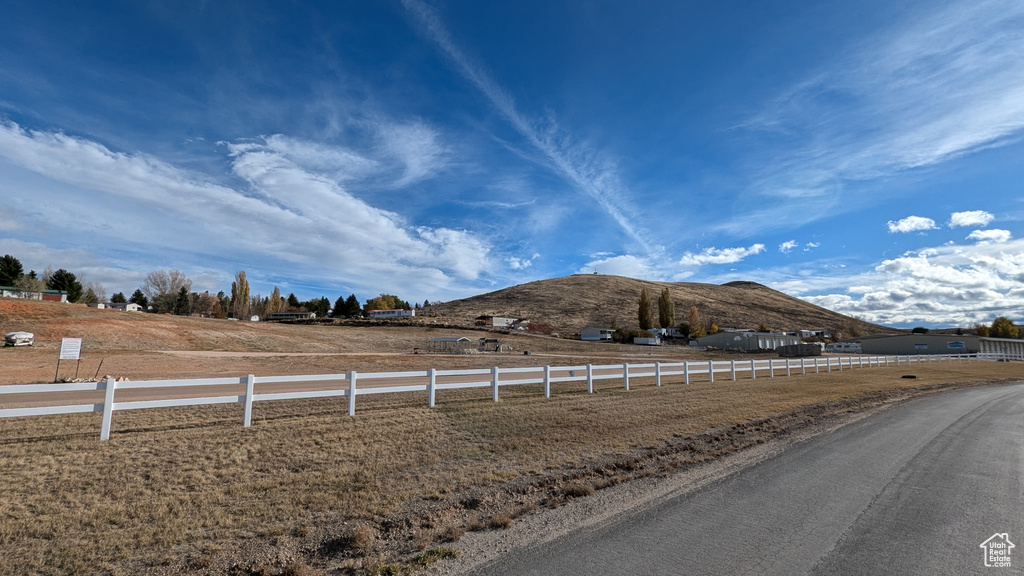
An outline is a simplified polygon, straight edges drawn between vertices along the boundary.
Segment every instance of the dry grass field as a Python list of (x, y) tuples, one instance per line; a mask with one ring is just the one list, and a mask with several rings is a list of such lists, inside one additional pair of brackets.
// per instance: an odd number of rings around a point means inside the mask
[(98, 414), (0, 420), (0, 457), (4, 471), (4, 490), (0, 505), (0, 571), (13, 574), (156, 573), (317, 574), (321, 573), (398, 572), (400, 564), (457, 539), (465, 531), (507, 526), (520, 514), (637, 477), (696, 463), (767, 439), (824, 416), (903, 397), (918, 390), (960, 382), (1020, 377), (1020, 366), (1008, 362), (914, 367), (915, 380), (899, 378), (908, 368), (875, 368), (787, 378), (653, 385), (637, 382), (629, 393), (606, 381), (593, 396), (567, 384), (555, 385), (553, 398), (544, 400), (539, 385), (508, 388), (498, 404), (490, 403), (488, 390), (446, 391), (433, 411), (414, 393), (366, 399), (356, 417), (348, 417), (341, 401), (296, 401), (260, 404), (250, 429), (240, 426), (240, 407), (225, 405), (119, 413), (110, 442), (98, 442)]
[[(835, 416), (966, 383), (993, 383), (1021, 377), (1020, 363), (970, 363), (859, 369), (774, 379), (694, 380), (688, 387), (669, 377), (661, 388), (646, 379), (633, 379), (627, 393), (618, 381), (599, 381), (596, 394), (587, 394), (582, 383), (554, 384), (552, 398), (544, 399), (540, 385), (503, 388), (500, 403), (491, 403), (489, 389), (439, 391), (437, 408), (427, 409), (425, 392), (361, 397), (356, 417), (348, 417), (343, 399), (266, 402), (256, 405), (252, 428), (242, 428), (240, 404), (118, 412), (110, 441), (99, 442), (99, 414), (0, 419), (0, 574), (402, 574), (449, 553), (465, 531), (505, 528), (522, 515), (626, 481), (695, 465)], [(37, 333), (37, 347), (0, 350), (0, 384), (52, 381), (60, 336), (84, 337), (83, 375), (108, 374), (138, 379), (246, 374), (283, 374), (504, 366), (523, 366), (708, 359), (704, 354), (677, 347), (648, 348), (575, 342), (534, 336), (509, 336), (516, 350), (533, 350), (535, 354), (442, 356), (410, 353), (433, 335), (464, 334), (474, 339), (483, 333), (422, 326), (398, 328), (259, 324), (122, 313), (0, 299), (0, 331), (24, 329)]]

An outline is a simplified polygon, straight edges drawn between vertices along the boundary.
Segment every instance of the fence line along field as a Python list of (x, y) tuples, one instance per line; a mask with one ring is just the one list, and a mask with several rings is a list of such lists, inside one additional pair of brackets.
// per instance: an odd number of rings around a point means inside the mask
[(833, 405), (839, 410), (905, 396), (918, 390), (960, 382), (1020, 377), (1020, 364), (999, 362), (951, 363), (812, 374), (790, 377), (665, 383), (661, 388), (640, 381), (629, 391), (610, 382), (591, 395), (576, 382), (553, 382), (551, 399), (543, 397), (542, 384), (509, 387), (495, 404), (488, 388), (451, 390), (433, 410), (414, 394), (385, 394), (365, 397), (356, 416), (349, 418), (347, 403), (336, 399), (270, 401), (254, 414), (252, 428), (239, 427), (239, 405), (195, 406), (124, 412), (110, 442), (96, 442), (98, 413), (0, 420), (0, 458), (4, 462), (5, 490), (0, 506), (0, 571), (26, 574), (129, 573), (358, 573), (448, 546), (467, 530), (506, 526), (519, 514), (635, 477), (701, 461), (769, 438)]
[[(435, 407), (437, 391), (469, 388), (490, 387), (492, 402), (498, 402), (500, 387), (543, 384), (544, 397), (550, 397), (552, 384), (567, 382), (585, 382), (588, 394), (595, 392), (595, 383), (604, 380), (621, 380), (623, 388), (628, 391), (632, 380), (653, 378), (655, 386), (661, 386), (665, 378), (681, 376), (683, 384), (689, 385), (692, 378), (703, 376), (713, 384), (716, 373), (726, 372), (734, 382), (739, 374), (746, 373), (755, 380), (760, 369), (762, 377), (775, 378), (776, 371), (789, 378), (793, 372), (801, 373), (839, 370), (870, 367), (908, 366), (937, 363), (1007, 360), (993, 355), (962, 355), (902, 356), (819, 357), (817, 358), (748, 360), (639, 364), (531, 367), (449, 370), (357, 373), (316, 375), (256, 376), (252, 374), (239, 378), (216, 378), (127, 382), (120, 384), (111, 376), (100, 382), (0, 386), (0, 418), (38, 416), (102, 411), (101, 440), (109, 439), (114, 411), (240, 403), (244, 405), (243, 426), (250, 427), (254, 402), (336, 397), (346, 397), (348, 416), (355, 415), (357, 395), (412, 392), (427, 392), (427, 407)], [(94, 394), (103, 391), (102, 403)], [(12, 400), (25, 406), (11, 407)], [(136, 395), (125, 400), (125, 392)], [(120, 397), (115, 398), (117, 389), (122, 390)]]

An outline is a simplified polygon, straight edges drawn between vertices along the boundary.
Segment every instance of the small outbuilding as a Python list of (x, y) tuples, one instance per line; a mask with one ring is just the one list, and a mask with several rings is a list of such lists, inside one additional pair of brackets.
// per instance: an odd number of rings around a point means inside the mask
[(462, 354), (471, 352), (474, 349), (472, 343), (468, 337), (438, 337), (428, 340), (428, 352), (442, 354)]
[(769, 350), (775, 350), (782, 346), (794, 345), (801, 342), (799, 337), (782, 333), (735, 330), (731, 331), (728, 330), (700, 338), (697, 341), (700, 346), (717, 348), (723, 350), (741, 350), (746, 351)]
[(586, 341), (612, 341), (615, 330), (608, 328), (586, 327), (581, 332), (581, 340)]

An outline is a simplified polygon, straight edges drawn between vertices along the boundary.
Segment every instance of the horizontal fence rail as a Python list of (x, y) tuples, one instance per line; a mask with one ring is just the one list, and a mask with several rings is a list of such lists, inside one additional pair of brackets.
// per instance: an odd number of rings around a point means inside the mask
[[(0, 386), (0, 405), (8, 398), (27, 395), (66, 396), (72, 392), (84, 393), (103, 391), (103, 401), (77, 404), (45, 404), (41, 406), (0, 409), (0, 418), (102, 412), (100, 440), (108, 440), (114, 411), (187, 406), (240, 403), (244, 405), (243, 426), (250, 427), (254, 402), (337, 397), (346, 397), (349, 415), (355, 415), (357, 395), (414, 392), (426, 392), (428, 407), (436, 406), (436, 391), (469, 388), (491, 388), (493, 402), (498, 402), (500, 387), (543, 384), (545, 397), (551, 397), (551, 383), (584, 382), (588, 393), (593, 393), (595, 381), (620, 380), (628, 392), (631, 378), (653, 378), (655, 386), (662, 386), (665, 377), (682, 377), (682, 384), (689, 384), (695, 375), (713, 383), (717, 375), (727, 374), (731, 380), (737, 380), (739, 374), (747, 373), (750, 379), (769, 378), (875, 367), (902, 366), (959, 362), (1024, 360), (1022, 356), (982, 353), (978, 354), (901, 356), (851, 356), (672, 362), (655, 363), (501, 368), (391, 372), (277, 376), (254, 376), (174, 380), (118, 381), (110, 379), (101, 382), (13, 385)], [(159, 391), (211, 387), (212, 395), (128, 400), (115, 400), (115, 393), (137, 390)], [(300, 390), (258, 392), (256, 387), (304, 386)]]

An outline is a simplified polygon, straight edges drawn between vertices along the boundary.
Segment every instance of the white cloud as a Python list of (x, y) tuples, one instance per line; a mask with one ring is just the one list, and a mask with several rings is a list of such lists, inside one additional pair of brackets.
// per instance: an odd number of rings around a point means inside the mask
[(820, 243), (814, 242), (810, 242), (806, 244), (805, 243), (804, 251), (806, 252), (816, 248), (820, 247)]
[(974, 240), (980, 243), (1004, 243), (1010, 240), (1012, 236), (1010, 232), (1006, 230), (996, 229), (991, 229), (987, 230), (974, 230), (965, 238), (969, 240)]
[[(803, 287), (825, 294), (800, 296), (815, 304), (869, 321), (886, 325), (908, 325), (924, 323), (966, 326), (989, 321), (1002, 314), (1019, 320), (1024, 304), (1024, 240), (1009, 240), (999, 244), (949, 245), (921, 250), (883, 261), (870, 272), (847, 276), (832, 276), (815, 280)], [(792, 281), (787, 287), (798, 290), (802, 281)], [(826, 284), (839, 291), (830, 293)]]
[(528, 259), (516, 257), (508, 257), (506, 261), (511, 269), (516, 270), (524, 270), (532, 266), (534, 260), (540, 257), (540, 254), (534, 253), (531, 258)]
[(780, 252), (784, 253), (788, 253), (800, 244), (794, 240), (790, 240), (780, 244), (778, 248)]
[(765, 250), (764, 244), (755, 244), (747, 248), (740, 247), (719, 249), (714, 247), (708, 248), (698, 253), (686, 252), (678, 263), (688, 266), (700, 266), (708, 264), (726, 264), (738, 262), (752, 255), (755, 255)]
[(652, 280), (660, 280), (661, 276), (646, 258), (638, 257), (634, 255), (619, 255), (600, 258), (586, 263), (577, 273), (582, 274), (594, 273), (623, 276), (633, 278)]
[(895, 222), (889, 220), (888, 225), (889, 233), (905, 233), (935, 229), (937, 228), (935, 221), (929, 218), (914, 216), (909, 216)]
[(994, 215), (982, 210), (976, 210), (972, 211), (956, 212), (951, 214), (950, 220), (948, 224), (950, 228), (958, 227), (979, 226), (984, 227), (994, 220)]
[(578, 190), (590, 197), (632, 239), (648, 252), (652, 250), (643, 233), (635, 224), (634, 211), (627, 203), (629, 192), (618, 177), (614, 162), (596, 155), (586, 146), (576, 142), (556, 125), (549, 113), (547, 121), (535, 122), (519, 110), (514, 99), (488, 72), (484, 66), (476, 62), (459, 47), (444, 24), (433, 9), (418, 0), (403, 0), (403, 5), (416, 19), (426, 34), (454, 64), (455, 68), (489, 100), (519, 134), (544, 156), (542, 163)]
[[(367, 292), (408, 290), (411, 285), (431, 295), (447, 294), (457, 284), (476, 280), (491, 269), (488, 243), (469, 231), (440, 227), (411, 227), (399, 214), (377, 208), (353, 196), (337, 180), (325, 175), (334, 166), (353, 173), (371, 168), (374, 163), (348, 151), (331, 150), (283, 137), (227, 145), (232, 171), (249, 184), (244, 190), (216, 184), (199, 174), (187, 172), (152, 157), (114, 152), (95, 142), (58, 133), (27, 131), (10, 122), (0, 122), (0, 156), (20, 166), (71, 186), (49, 186), (31, 202), (48, 202), (52, 207), (51, 222), (60, 222), (62, 232), (95, 251), (114, 244), (141, 255), (155, 251), (188, 261), (188, 253), (232, 259), (239, 268), (280, 263), (276, 274), (309, 275), (323, 280), (339, 282)], [(89, 191), (89, 202), (81, 201), (83, 189)], [(175, 266), (167, 261), (152, 268)], [(18, 197), (6, 199), (17, 207)]]

